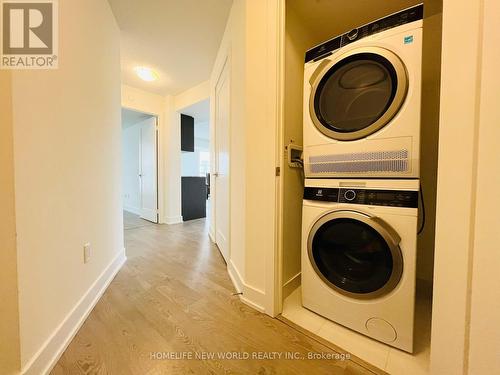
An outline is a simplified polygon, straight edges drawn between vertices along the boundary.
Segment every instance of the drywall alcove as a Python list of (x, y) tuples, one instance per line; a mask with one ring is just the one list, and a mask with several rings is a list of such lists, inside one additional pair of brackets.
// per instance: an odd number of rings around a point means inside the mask
[[(429, 360), (431, 301), (433, 270), (437, 152), (439, 120), (439, 101), (442, 0), (424, 0), (423, 81), (421, 123), (421, 185), (424, 191), (425, 227), (418, 239), (418, 260), (417, 265), (418, 295), (422, 302), (417, 307), (417, 320), (415, 340), (416, 350), (414, 356), (379, 343), (375, 343), (370, 354), (359, 349), (367, 342), (374, 343), (375, 341), (341, 327), (332, 328), (335, 324), (301, 307), (300, 287), (302, 226), (302, 204), (304, 177), (300, 169), (290, 167), (287, 162), (288, 153), (287, 144), (302, 146), (304, 65), (305, 52), (314, 46), (357, 27), (422, 2), (413, 0), (402, 0), (387, 2), (358, 1), (344, 2), (333, 0), (286, 0), (285, 7), (283, 82), (283, 119), (282, 140), (281, 202), (282, 207), (281, 228), (281, 299), (284, 317), (320, 336), (372, 365), (385, 370), (387, 365), (404, 364), (416, 369), (416, 373), (427, 373)], [(343, 337), (343, 342), (336, 341), (331, 337)], [(374, 353), (385, 359), (379, 362)], [(350, 333), (343, 335), (344, 329)]]

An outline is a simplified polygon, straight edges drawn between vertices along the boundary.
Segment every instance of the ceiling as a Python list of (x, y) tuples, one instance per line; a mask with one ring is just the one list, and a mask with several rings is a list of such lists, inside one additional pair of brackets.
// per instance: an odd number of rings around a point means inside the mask
[[(369, 22), (423, 2), (423, 0), (393, 0), (389, 1), (355, 0), (348, 1), (342, 0), (287, 0), (287, 5), (302, 21), (304, 25), (307, 25), (307, 30), (313, 46), (345, 32)], [(435, 2), (438, 0), (431, 0), (426, 2)]]
[(141, 121), (151, 117), (154, 117), (152, 116), (144, 113), (122, 108), (122, 128), (124, 129), (136, 124)]
[[(208, 79), (221, 41), (231, 6), (233, 0), (108, 0), (121, 31), (121, 59), (123, 83), (162, 95), (175, 95)], [(154, 69), (159, 73), (160, 79), (154, 82), (145, 82), (136, 77), (133, 67), (146, 66)]]

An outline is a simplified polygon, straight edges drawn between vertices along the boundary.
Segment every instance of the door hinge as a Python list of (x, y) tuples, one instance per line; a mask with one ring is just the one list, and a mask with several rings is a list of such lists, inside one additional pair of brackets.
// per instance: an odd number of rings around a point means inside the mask
[(276, 167), (275, 176), (280, 176), (280, 167)]

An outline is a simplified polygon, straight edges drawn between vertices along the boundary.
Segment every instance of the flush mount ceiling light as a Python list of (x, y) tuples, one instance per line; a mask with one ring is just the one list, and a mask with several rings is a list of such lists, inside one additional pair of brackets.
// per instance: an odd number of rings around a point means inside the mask
[(157, 72), (150, 68), (146, 67), (136, 67), (134, 69), (136, 73), (141, 79), (145, 81), (150, 82), (158, 80), (159, 76)]

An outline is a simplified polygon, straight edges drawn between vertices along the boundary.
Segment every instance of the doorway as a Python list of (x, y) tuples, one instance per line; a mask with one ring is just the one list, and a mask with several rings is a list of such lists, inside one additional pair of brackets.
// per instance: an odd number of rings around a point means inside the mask
[(158, 196), (158, 118), (153, 115), (124, 108), (122, 108), (122, 178), (123, 206), (125, 218), (125, 225), (131, 225), (136, 226), (146, 222), (159, 223)]
[(210, 172), (210, 98), (205, 99), (178, 110), (180, 116), (181, 136), (181, 210), (183, 222), (187, 222), (195, 220), (203, 219), (207, 225), (209, 224), (211, 201)]

